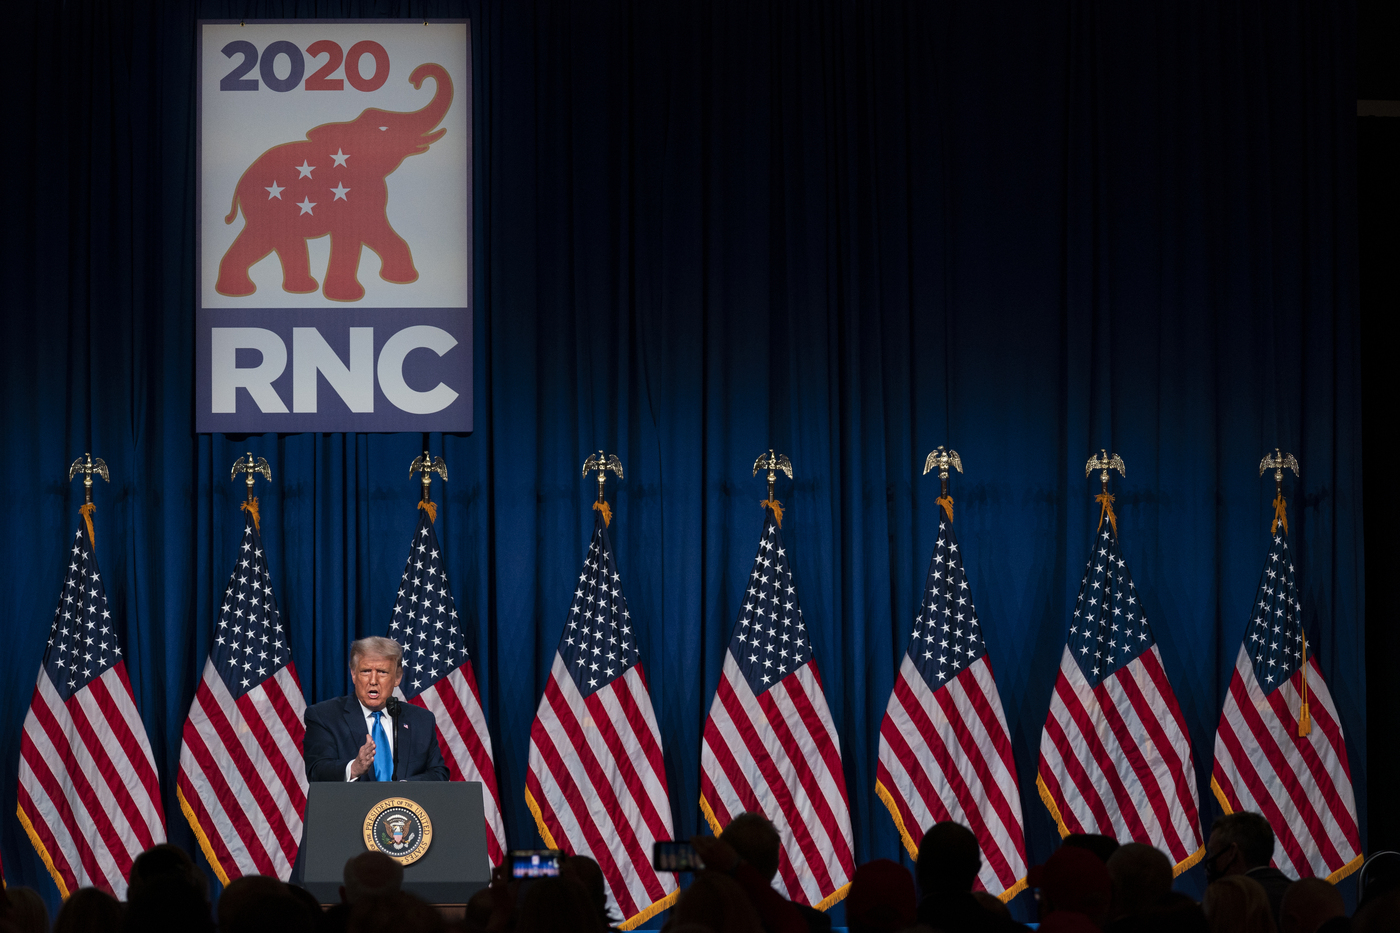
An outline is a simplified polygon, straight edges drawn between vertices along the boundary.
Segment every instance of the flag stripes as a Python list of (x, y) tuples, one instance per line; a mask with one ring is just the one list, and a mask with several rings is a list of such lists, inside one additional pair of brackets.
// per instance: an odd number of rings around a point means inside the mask
[(213, 870), (224, 884), (237, 877), (256, 873), (288, 880), (301, 840), (308, 783), (302, 753), (306, 705), (287, 644), (273, 592), (257, 523), (256, 500), (244, 504), (244, 532), (215, 625), (214, 637), (182, 734), (177, 797)]
[(81, 886), (94, 886), (123, 899), (131, 864), (144, 849), (166, 840), (165, 825), (153, 755), (135, 700), (92, 544), (91, 503), (83, 508), (87, 535), (81, 522), (71, 548), (69, 565), (22, 731), (18, 760), (17, 817), (64, 898)]
[(486, 813), (488, 857), (493, 864), (500, 864), (505, 856), (507, 846), (502, 818), (491, 745), (472, 665), (465, 663), (408, 701), (433, 712), (437, 725), (438, 742), (453, 781), (478, 781), (483, 784)]
[[(1217, 730), (1211, 788), (1226, 813), (1247, 810), (1263, 814), (1277, 838), (1273, 861), (1276, 867), (1294, 877), (1323, 877), (1336, 882), (1362, 865), (1355, 803), (1344, 739), (1333, 701), (1314, 656), (1307, 653), (1293, 563), (1287, 542), (1286, 502), (1278, 495), (1270, 545)], [(1309, 735), (1299, 735), (1305, 690), (1311, 719)]]
[(1297, 737), (1301, 674), (1296, 671), (1284, 685), (1267, 696), (1259, 686), (1248, 652), (1242, 645), (1217, 734), (1212, 789), (1226, 812), (1251, 811), (1263, 814), (1274, 829), (1278, 843), (1273, 863), (1293, 877), (1323, 877), (1334, 883), (1358, 868), (1363, 861), (1344, 739), (1334, 715), (1331, 697), (1315, 660), (1309, 657), (1308, 686), (1313, 729), (1311, 736)]
[(1077, 598), (1041, 738), (1037, 786), (1062, 835), (1073, 833), (1098, 833), (1152, 845), (1169, 854), (1179, 875), (1204, 855), (1193, 761), (1185, 722), (1165, 672), (1143, 608), (1119, 546), (1109, 495), (1098, 497), (1104, 508)]
[(195, 827), (208, 860), (223, 883), (241, 875), (260, 874), (287, 879), (300, 842), (307, 787), (301, 751), (305, 705), (295, 671), (290, 664), (235, 701), (210, 660), (207, 665), (183, 732), (178, 788), (183, 808)]
[(676, 875), (652, 868), (652, 843), (674, 838), (660, 736), (607, 531), (604, 510), (595, 511), (594, 530), (560, 642), (532, 727), (525, 797), (541, 835), (551, 847), (592, 857), (601, 867), (611, 905), (622, 914), (622, 928), (631, 929), (673, 904), (678, 890)]
[(936, 822), (953, 820), (971, 828), (981, 844), (985, 859), (978, 880), (981, 887), (1007, 900), (1024, 888), (1026, 869), (1019, 794), (1004, 716), (985, 655), (959, 673), (944, 689), (931, 693), (906, 655), (882, 727), (877, 772), (877, 793), (895, 818), (907, 851), (916, 858), (919, 837)]
[[(701, 806), (716, 835), (732, 818), (743, 812), (762, 812), (777, 828), (783, 844), (775, 887), (790, 899), (824, 909), (843, 898), (855, 869), (848, 808), (835, 733), (813, 661), (803, 665), (765, 693), (761, 704), (731, 654), (727, 655), (702, 742)], [(834, 781), (829, 767), (835, 761)]]
[(426, 499), (418, 504), (419, 515), (387, 632), (404, 647), (404, 676), (396, 690), (408, 701), (434, 713), (438, 741), (451, 780), (476, 781), (482, 783), (488, 859), (499, 865), (506, 855), (506, 841), (492, 751), (492, 745), (471, 660), (434, 525), (436, 508)]
[[(1202, 853), (1191, 752), (1173, 696), (1157, 692), (1159, 680), (1150, 670), (1162, 671), (1156, 645), (1125, 666), (1118, 678), (1091, 688), (1067, 647), (1064, 652), (1041, 745), (1039, 784), (1063, 835), (1071, 833), (1100, 833), (1159, 846), (1172, 858), (1178, 874), (1196, 862)], [(1151, 686), (1150, 694), (1141, 689), (1145, 680)]]
[(971, 596), (951, 518), (951, 501), (939, 500), (944, 509), (920, 607), (880, 728), (875, 792), (889, 810), (911, 857), (917, 857), (918, 839), (935, 823), (951, 819), (969, 827), (977, 837), (983, 858), (976, 885), (1007, 901), (1025, 887), (1027, 870), (1019, 793), (1006, 721)]

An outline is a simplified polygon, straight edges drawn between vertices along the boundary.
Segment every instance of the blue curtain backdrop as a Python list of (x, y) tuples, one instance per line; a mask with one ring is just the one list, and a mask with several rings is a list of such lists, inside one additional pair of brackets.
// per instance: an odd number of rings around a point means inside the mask
[(615, 486), (613, 538), (660, 724), (676, 830), (696, 832), (700, 734), (762, 524), (753, 459), (771, 446), (792, 457), (796, 480), (778, 484), (796, 575), (843, 754), (859, 860), (901, 853), (894, 826), (872, 791), (878, 729), (937, 531), (937, 478), (919, 476), (924, 454), (940, 443), (959, 450), (967, 473), (953, 478), (959, 536), (1013, 737), (1031, 862), (1048, 857), (1057, 835), (1033, 788), (1038, 738), (1096, 514), (1082, 464), (1102, 446), (1124, 456), (1128, 477), (1114, 480), (1123, 545), (1190, 730), (1205, 821), (1219, 812), (1208, 789), (1213, 734), (1264, 557), (1272, 484), (1257, 477), (1259, 457), (1278, 444), (1303, 464), (1288, 500), (1307, 628), (1340, 710), (1364, 827), (1366, 754), (1351, 4), (1295, 2), (653, 2), (205, 2), (93, 0), (11, 7), (0, 71), (10, 95), (0, 201), (0, 287), (3, 304), (0, 428), (7, 493), (0, 534), (0, 623), (5, 627), (0, 836), (7, 879), (55, 892), (14, 817), (19, 733), (56, 602), (82, 490), (64, 481), (67, 463), (88, 449), (108, 462), (113, 482), (96, 489), (97, 553), (126, 634), (130, 675), (156, 754), (171, 839), (194, 848), (173, 793), (180, 738), (242, 522), (228, 467), (244, 450), (269, 459), (274, 481), (259, 489), (270, 567), (309, 702), (346, 692), (347, 642), (385, 629), (416, 514), (407, 464), (424, 445), (420, 435), (194, 435), (194, 23), (197, 18), (471, 17), (475, 76), (475, 434), (429, 439), (451, 467), (437, 522), (481, 685), (512, 846), (539, 844), (523, 796), (529, 731), (593, 520), (579, 464), (598, 447), (620, 454), (628, 478)]

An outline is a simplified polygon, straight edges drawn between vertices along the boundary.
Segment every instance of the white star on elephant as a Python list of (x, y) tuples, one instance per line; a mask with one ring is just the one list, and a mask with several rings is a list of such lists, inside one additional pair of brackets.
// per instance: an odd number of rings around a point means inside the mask
[(338, 148), (337, 153), (330, 155), (334, 162), (334, 166), (348, 167), (346, 160), (347, 160), (349, 156), (343, 153), (343, 146), (342, 148)]
[(305, 158), (301, 166), (296, 166), (299, 173), (299, 178), (310, 178), (315, 167), (309, 165)]
[(298, 216), (306, 214), (312, 214), (312, 208), (317, 205), (315, 202), (310, 202), (308, 197), (304, 197), (303, 202), (300, 202), (296, 205), (301, 208), (301, 212)]
[(335, 200), (348, 200), (346, 195), (350, 189), (343, 186), (343, 183), (334, 188), (330, 189), (335, 196)]
[(271, 187), (264, 188), (269, 192), (269, 200), (273, 198), (281, 199), (281, 192), (285, 190), (285, 186), (278, 186), (277, 182), (274, 179)]

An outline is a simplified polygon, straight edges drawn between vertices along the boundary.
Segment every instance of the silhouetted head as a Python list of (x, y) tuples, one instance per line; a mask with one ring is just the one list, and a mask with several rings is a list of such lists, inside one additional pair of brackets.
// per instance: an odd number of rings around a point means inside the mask
[(62, 904), (53, 926), (53, 933), (116, 933), (120, 928), (125, 909), (124, 905), (107, 892), (91, 887), (85, 887), (76, 891)]
[(936, 892), (970, 892), (981, 866), (980, 849), (975, 835), (966, 826), (950, 821), (936, 823), (925, 833), (919, 845), (916, 872), (920, 894), (924, 897)]
[(697, 873), (690, 886), (682, 890), (672, 911), (668, 931), (695, 926), (712, 931), (727, 933), (763, 933), (763, 928), (756, 910), (738, 883), (726, 875), (712, 870)]
[(1113, 887), (1113, 917), (1141, 915), (1157, 907), (1171, 888), (1173, 877), (1172, 863), (1164, 853), (1149, 845), (1134, 842), (1121, 845), (1110, 858), (1106, 865)]
[(130, 874), (123, 928), (132, 931), (144, 931), (156, 929), (178, 929), (192, 933), (214, 929), (209, 905), (207, 880), (184, 851), (176, 846), (164, 843), (146, 850), (134, 860)]
[(1043, 865), (1033, 869), (1031, 883), (1040, 889), (1041, 911), (1042, 916), (1061, 911), (1084, 914), (1101, 926), (1111, 904), (1112, 887), (1107, 867), (1092, 851), (1077, 846), (1063, 845)]
[(388, 930), (397, 933), (443, 933), (446, 925), (438, 909), (416, 896), (407, 892), (401, 891), (383, 895), (364, 897), (352, 907), (347, 933), (381, 933)]
[(894, 933), (913, 924), (916, 918), (917, 900), (913, 878), (908, 870), (898, 863), (887, 859), (878, 859), (859, 866), (855, 871), (845, 903), (848, 928), (854, 933)]
[(49, 919), (46, 906), (42, 898), (34, 889), (24, 886), (15, 886), (7, 890), (9, 905), (3, 919), (18, 933), (49, 933)]
[(298, 898), (292, 894), (288, 885), (275, 878), (263, 876), (244, 876), (232, 880), (224, 889), (218, 901), (217, 912), (220, 933), (310, 933), (317, 916)]
[(353, 904), (365, 896), (378, 896), (396, 893), (401, 889), (404, 875), (403, 865), (379, 851), (365, 851), (347, 860), (343, 869), (342, 902)]
[(129, 876), (128, 901), (140, 896), (143, 887), (157, 881), (173, 881), (187, 884), (208, 901), (208, 882), (203, 873), (198, 870), (190, 856), (182, 849), (170, 843), (161, 843), (141, 853), (133, 862)]
[(737, 815), (718, 837), (730, 846), (745, 861), (749, 862), (767, 880), (771, 881), (778, 873), (781, 841), (778, 831), (763, 814), (752, 812), (747, 812)]
[(1320, 878), (1305, 878), (1295, 882), (1287, 888), (1281, 902), (1281, 916), (1277, 918), (1280, 933), (1313, 933), (1324, 923), (1332, 918), (1347, 916), (1342, 896), (1332, 884)]
[(606, 927), (596, 911), (584, 886), (570, 877), (557, 876), (538, 879), (523, 887), (516, 914), (515, 933), (554, 933), (567, 930), (573, 933), (605, 933)]
[(1100, 834), (1070, 834), (1062, 839), (1062, 846), (1067, 846), (1083, 849), (1092, 853), (1102, 862), (1106, 864), (1108, 860), (1120, 846), (1119, 842), (1112, 837)]
[(1267, 895), (1260, 883), (1245, 875), (1231, 875), (1208, 884), (1202, 905), (1212, 931), (1228, 931), (1232, 933), (1275, 933), (1276, 928)]
[(560, 866), (560, 875), (574, 880), (583, 886), (605, 927), (610, 926), (614, 919), (609, 914), (605, 880), (600, 867), (594, 859), (585, 855), (571, 855), (565, 857)]
[(1275, 844), (1275, 835), (1267, 820), (1260, 813), (1238, 812), (1221, 816), (1214, 822), (1206, 847), (1206, 865), (1208, 878), (1212, 880), (1229, 875), (1242, 874), (1251, 869), (1266, 866), (1271, 862)]

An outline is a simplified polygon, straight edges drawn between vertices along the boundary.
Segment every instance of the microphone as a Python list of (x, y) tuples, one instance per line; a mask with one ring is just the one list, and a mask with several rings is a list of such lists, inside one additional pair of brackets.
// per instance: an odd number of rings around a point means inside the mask
[(386, 708), (391, 720), (391, 727), (394, 731), (393, 748), (393, 770), (391, 776), (391, 781), (399, 780), (397, 776), (399, 752), (399, 747), (402, 738), (399, 734), (399, 721), (401, 702), (397, 697), (392, 696), (387, 700)]

